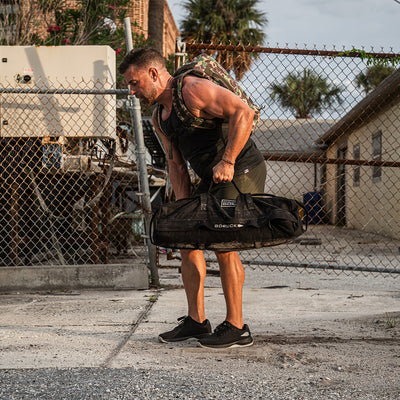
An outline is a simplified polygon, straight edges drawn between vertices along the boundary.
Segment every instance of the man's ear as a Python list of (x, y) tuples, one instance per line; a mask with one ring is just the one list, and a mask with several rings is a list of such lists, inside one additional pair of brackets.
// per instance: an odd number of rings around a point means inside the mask
[(154, 82), (157, 80), (158, 76), (158, 70), (156, 68), (152, 67), (150, 68), (149, 69), (149, 74), (151, 78)]

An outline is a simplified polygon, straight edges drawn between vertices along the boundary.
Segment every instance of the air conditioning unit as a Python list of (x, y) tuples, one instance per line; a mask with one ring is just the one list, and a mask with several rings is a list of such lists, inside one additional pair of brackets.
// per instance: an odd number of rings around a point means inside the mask
[[(7, 137), (116, 137), (116, 100), (115, 95), (69, 94), (57, 94), (45, 93), (49, 89), (107, 90), (115, 88), (116, 77), (115, 68), (115, 51), (108, 46), (50, 46), (46, 47), (26, 46), (0, 46), (0, 80), (2, 88), (13, 89), (31, 89), (32, 93), (4, 93), (0, 95), (0, 137)], [(36, 94), (35, 90), (42, 91)]]
[[(28, 46), (0, 46), (0, 86), (7, 90), (0, 94), (0, 138), (36, 138), (42, 140), (43, 152), (43, 167), (59, 168), (69, 170), (90, 168), (90, 159), (109, 157), (111, 153), (122, 156), (124, 151), (121, 147), (116, 133), (116, 94), (104, 94), (104, 91), (116, 89), (115, 51), (108, 46), (50, 46), (46, 47)], [(103, 93), (96, 94), (97, 90)]]

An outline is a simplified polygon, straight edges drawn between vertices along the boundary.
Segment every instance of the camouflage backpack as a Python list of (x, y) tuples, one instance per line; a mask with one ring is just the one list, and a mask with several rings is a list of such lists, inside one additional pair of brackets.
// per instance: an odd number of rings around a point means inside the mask
[[(229, 90), (238, 96), (251, 108), (255, 111), (253, 126), (254, 128), (260, 117), (260, 111), (239, 85), (219, 63), (215, 59), (208, 55), (203, 53), (194, 58), (192, 61), (179, 68), (173, 75), (174, 79), (172, 88), (173, 92), (173, 106), (179, 119), (186, 125), (190, 125), (194, 127), (205, 128), (213, 128), (216, 124), (216, 120), (209, 120), (194, 116), (187, 108), (184, 102), (182, 94), (183, 78), (188, 75), (193, 75), (198, 77), (207, 79)], [(160, 117), (159, 111), (156, 115)], [(158, 120), (159, 127), (161, 124)]]

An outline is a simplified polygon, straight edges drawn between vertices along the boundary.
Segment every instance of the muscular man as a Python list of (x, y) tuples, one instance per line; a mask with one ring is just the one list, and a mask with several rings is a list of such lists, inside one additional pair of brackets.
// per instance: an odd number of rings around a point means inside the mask
[[(158, 104), (153, 113), (153, 123), (162, 140), (168, 156), (168, 165), (171, 183), (177, 199), (191, 197), (191, 185), (187, 165), (188, 161), (201, 180), (196, 192), (200, 193), (209, 190), (210, 182), (215, 181), (211, 191), (217, 198), (234, 199), (239, 195), (231, 182), (233, 180), (242, 192), (263, 192), (266, 175), (265, 164), (262, 156), (250, 138), (253, 127), (254, 111), (237, 96), (230, 91), (208, 80), (190, 75), (185, 76), (180, 89), (182, 100), (190, 113), (199, 118), (216, 122), (212, 127), (200, 128), (184, 123), (177, 115), (173, 102), (176, 90), (173, 85), (175, 79), (167, 72), (164, 59), (158, 52), (150, 48), (130, 51), (119, 67), (119, 72), (123, 74), (132, 94), (146, 105)], [(158, 339), (162, 342), (171, 342), (195, 338), (199, 339), (199, 344), (204, 347), (220, 348), (249, 346), (254, 343), (248, 326), (243, 322), (242, 309), (242, 292), (245, 276), (243, 266), (237, 252), (216, 252), (226, 306), (226, 318), (211, 334), (211, 324), (205, 317), (204, 302), (204, 282), (206, 274), (206, 265), (202, 250), (181, 250), (182, 260), (181, 272), (188, 306), (188, 315), (180, 320), (179, 325), (171, 331), (160, 334)]]

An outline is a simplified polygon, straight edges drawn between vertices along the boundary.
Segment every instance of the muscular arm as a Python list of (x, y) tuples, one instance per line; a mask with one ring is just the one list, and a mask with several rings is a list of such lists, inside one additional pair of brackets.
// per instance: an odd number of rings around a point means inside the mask
[(186, 198), (190, 196), (190, 187), (191, 189), (190, 179), (186, 162), (177, 148), (171, 144), (171, 143), (165, 135), (159, 129), (153, 113), (153, 125), (161, 138), (165, 149), (168, 155), (170, 147), (172, 146), (172, 159), (168, 159), (168, 167), (170, 180), (175, 193), (176, 199)]
[(230, 181), (233, 179), (234, 171), (234, 162), (246, 143), (251, 133), (253, 125), (254, 111), (237, 96), (228, 90), (205, 79), (189, 76), (185, 78), (182, 90), (183, 97), (186, 105), (193, 114), (199, 117), (206, 118), (220, 118), (228, 120), (228, 140), (223, 157), (224, 161), (220, 161), (213, 169), (213, 178), (215, 182)]

